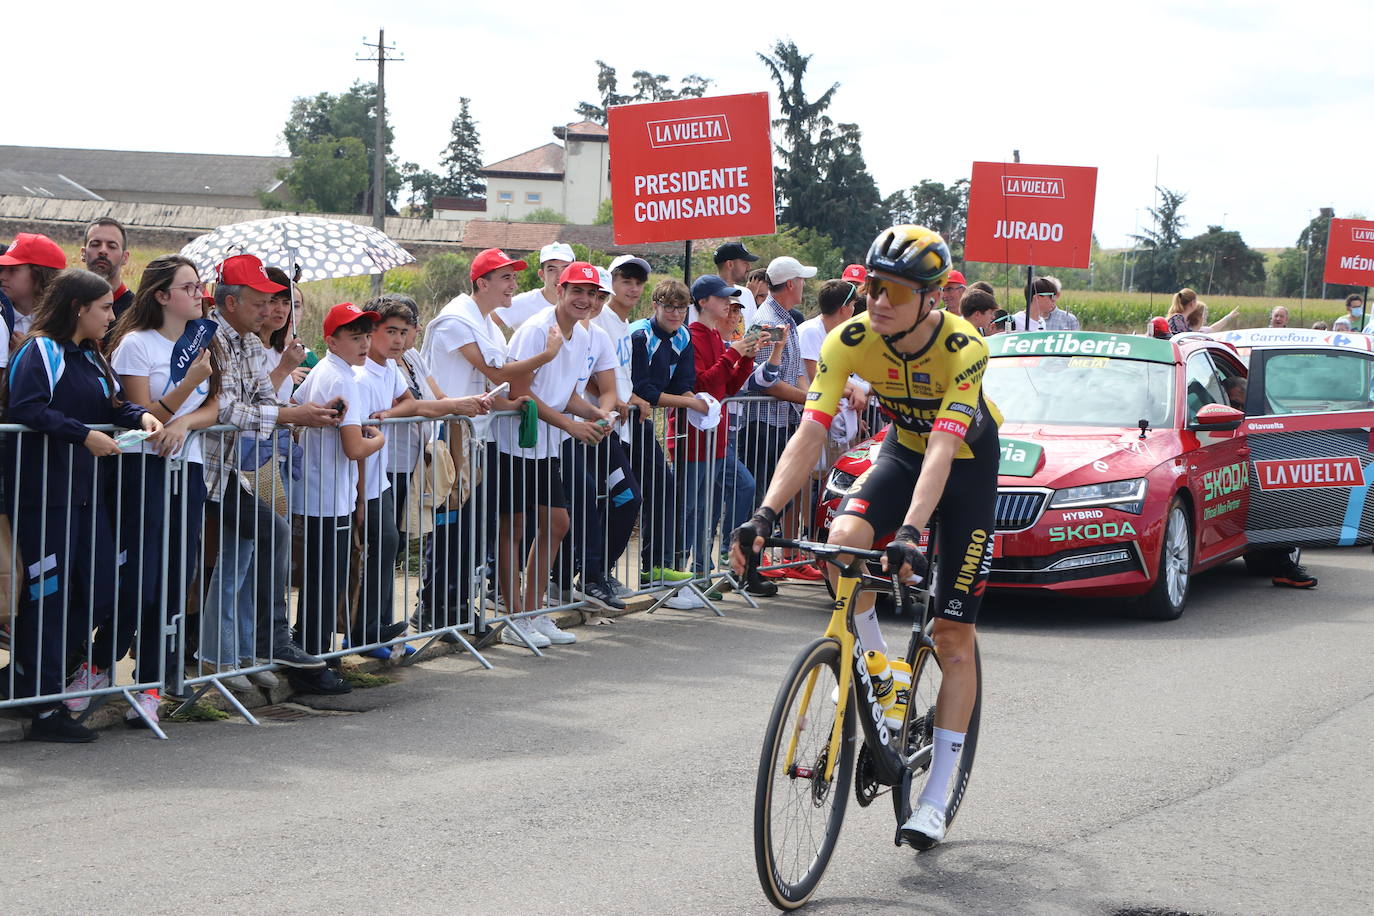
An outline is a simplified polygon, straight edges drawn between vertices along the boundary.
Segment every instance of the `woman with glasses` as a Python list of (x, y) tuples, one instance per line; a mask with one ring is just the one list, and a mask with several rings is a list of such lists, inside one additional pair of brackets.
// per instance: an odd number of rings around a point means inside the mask
[[(202, 287), (193, 262), (174, 254), (154, 259), (144, 270), (134, 301), (109, 334), (110, 363), (130, 401), (146, 405), (163, 426), (162, 435), (125, 448), (119, 463), (119, 498), (115, 507), (120, 551), (126, 560), (118, 569), (117, 615), (97, 632), (90, 660), (78, 669), (69, 690), (106, 686), (113, 666), (127, 654), (138, 630), (136, 682), (157, 682), (170, 648), (163, 632), (166, 621), (181, 611), (198, 557), (205, 492), (200, 438), (192, 432), (214, 424), (217, 416), (216, 384), (211, 349), (215, 324), (202, 318)], [(135, 697), (147, 718), (157, 722), (159, 698), (155, 689)], [(147, 723), (133, 708), (126, 715), (126, 722), (135, 728)], [(184, 465), (185, 471), (174, 485), (168, 462)], [(88, 698), (65, 701), (75, 712), (86, 708)], [(163, 567), (167, 569), (165, 616), (162, 607)], [(164, 532), (167, 539), (166, 563), (163, 552)]]

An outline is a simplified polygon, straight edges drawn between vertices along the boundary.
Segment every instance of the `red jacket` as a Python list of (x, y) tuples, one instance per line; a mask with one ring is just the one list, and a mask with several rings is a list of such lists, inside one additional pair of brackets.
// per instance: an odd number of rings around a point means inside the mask
[[(738, 350), (726, 346), (719, 332), (698, 321), (689, 325), (696, 369), (695, 392), (709, 394), (721, 401), (738, 392), (754, 369), (754, 359), (741, 357)], [(713, 456), (708, 454), (707, 432), (700, 431), (688, 424), (685, 460), (691, 461), (707, 460)], [(722, 404), (720, 425), (715, 431), (714, 458), (724, 458), (726, 450), (728, 431), (728, 413)], [(676, 441), (670, 434), (669, 443)], [(670, 417), (670, 433), (673, 422)]]

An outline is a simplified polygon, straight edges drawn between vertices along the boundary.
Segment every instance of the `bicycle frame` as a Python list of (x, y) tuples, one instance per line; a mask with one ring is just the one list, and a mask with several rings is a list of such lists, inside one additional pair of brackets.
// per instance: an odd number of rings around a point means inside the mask
[[(843, 738), (845, 717), (850, 713), (851, 699), (860, 709), (859, 721), (866, 741), (872, 751), (879, 782), (891, 786), (899, 785), (912, 767), (922, 764), (930, 749), (924, 749), (908, 757), (895, 747), (903, 738), (902, 734), (894, 735), (888, 726), (865, 662), (863, 651), (853, 627), (854, 603), (869, 577), (865, 571), (865, 561), (881, 559), (884, 552), (770, 537), (767, 545), (801, 549), (840, 568), (840, 574), (836, 582), (832, 614), (823, 637), (837, 642), (847, 663), (841, 666), (838, 687), (840, 698), (832, 728), (823, 777), (828, 783), (832, 778)], [(919, 619), (914, 619), (912, 636), (908, 645), (907, 658), (916, 672), (921, 653), (935, 651), (924, 631), (929, 612), (928, 588), (911, 588), (899, 582), (893, 569), (890, 582), (896, 596), (904, 606), (917, 595), (921, 609)], [(790, 736), (785, 761), (786, 768), (792, 767), (803, 722), (799, 721)], [(819, 672), (813, 670), (803, 691), (800, 708), (808, 709)], [(838, 560), (842, 555), (851, 558), (842, 566)]]

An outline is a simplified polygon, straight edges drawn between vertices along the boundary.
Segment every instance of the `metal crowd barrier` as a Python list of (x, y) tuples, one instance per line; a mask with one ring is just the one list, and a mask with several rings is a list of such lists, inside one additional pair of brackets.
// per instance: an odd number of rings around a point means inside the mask
[[(728, 588), (756, 607), (724, 560), (729, 534), (758, 504), (796, 421), (770, 397), (739, 397), (726, 400), (727, 425), (703, 431), (691, 429), (683, 409), (626, 417), (596, 446), (568, 439), (539, 423), (543, 461), (517, 462), (520, 414), (495, 412), (483, 437), (468, 418), (367, 420), (416, 464), (380, 469), (390, 486), (359, 515), (347, 470), (326, 460), (319, 431), (279, 429), (266, 440), (226, 425), (197, 432), (199, 451), (234, 455), (238, 466), (218, 491), (205, 492), (202, 464), (128, 454), (96, 460), (96, 482), (78, 493), (72, 476), (50, 480), (45, 470), (37, 492), (13, 493), (15, 463), (40, 448), (45, 469), (52, 449), (86, 450), (16, 426), (0, 426), (7, 445), (5, 519), (0, 520), (0, 607), (12, 623), (11, 648), (0, 647), (2, 708), (62, 702), (87, 714), (110, 697), (122, 697), (159, 737), (166, 737), (137, 702), (138, 692), (159, 690), (190, 704), (214, 689), (249, 723), (258, 722), (233, 691), (274, 684), (284, 668), (306, 655), (329, 660), (356, 653), (403, 664), (437, 639), (456, 644), (489, 669), (481, 648), (494, 636), (511, 627), (515, 644), (542, 655), (519, 622), (564, 609), (599, 610), (584, 591), (595, 582), (625, 598), (648, 594), (652, 607), (700, 607), (721, 616), (720, 591)], [(787, 536), (811, 536), (824, 469), (779, 520)], [(779, 556), (762, 571), (789, 570), (805, 561)], [(649, 574), (653, 569), (689, 571), (690, 578)]]

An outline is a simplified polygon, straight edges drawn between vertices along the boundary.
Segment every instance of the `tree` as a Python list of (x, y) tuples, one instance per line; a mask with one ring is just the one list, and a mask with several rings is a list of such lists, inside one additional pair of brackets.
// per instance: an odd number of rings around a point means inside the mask
[(608, 197), (599, 203), (594, 222), (595, 225), (613, 225), (613, 206), (612, 199)]
[(840, 85), (836, 82), (814, 100), (808, 99), (803, 83), (811, 56), (802, 54), (794, 43), (777, 41), (771, 54), (758, 54), (777, 86), (781, 116), (772, 123), (783, 131), (775, 150), (785, 165), (774, 169), (778, 222), (815, 231), (833, 239), (847, 257), (856, 259), (865, 252), (882, 225), (882, 209), (877, 187), (866, 168), (861, 149), (861, 132), (856, 124), (836, 124), (825, 114)]
[(1283, 250), (1274, 271), (1275, 294), (1280, 296), (1341, 299), (1351, 293), (1365, 293), (1362, 287), (1328, 284), (1323, 283), (1330, 220), (1334, 217), (1334, 209), (1323, 207), (1298, 236), (1296, 247)]
[(597, 59), (598, 74), (597, 81), (597, 93), (601, 103), (580, 102), (576, 109), (577, 114), (584, 119), (604, 126), (607, 122), (609, 108), (617, 105), (643, 101), (661, 101), (702, 97), (713, 80), (697, 74), (690, 74), (679, 81), (679, 86), (676, 90), (669, 86), (670, 78), (663, 74), (654, 74), (644, 70), (637, 70), (632, 73), (635, 93), (627, 95), (618, 92), (618, 79), (616, 69)]
[(969, 179), (960, 179), (948, 186), (938, 181), (925, 179), (908, 190), (896, 192), (884, 199), (882, 207), (890, 224), (914, 224), (924, 226), (940, 233), (949, 246), (956, 262), (962, 262), (967, 219)]
[[(309, 148), (317, 157), (322, 147), (318, 144), (355, 138), (362, 144), (368, 168), (368, 182), (353, 202), (339, 208), (334, 212), (368, 212), (371, 202), (371, 164), (376, 140), (376, 84), (356, 81), (349, 89), (338, 95), (325, 92), (312, 97), (294, 98), (282, 135), (292, 156), (298, 158)], [(384, 122), (383, 139), (387, 165), (385, 180), (388, 200), (394, 200), (402, 188), (401, 172), (390, 150), (394, 135), (389, 123)], [(326, 187), (318, 188), (298, 175), (293, 181), (279, 174), (296, 195), (303, 208), (308, 200), (335, 199), (333, 190)], [(314, 180), (324, 179), (327, 184), (337, 184), (313, 169)], [(298, 187), (304, 189), (304, 195), (297, 191)]]
[(443, 152), (440, 164), (444, 171), (438, 194), (470, 199), (485, 193), (485, 183), (478, 174), (482, 167), (480, 138), (477, 126), (470, 113), (470, 99), (463, 96), (460, 100), (460, 111), (451, 124), (451, 139)]
[(360, 196), (368, 189), (371, 163), (362, 142), (354, 137), (337, 138), (327, 135), (317, 140), (304, 140), (299, 143), (292, 166), (279, 172), (301, 209), (341, 213), (356, 212)]
[(534, 223), (548, 223), (567, 224), (569, 221), (565, 215), (557, 210), (549, 207), (542, 207), (531, 211), (522, 218), (522, 221)]
[(1264, 256), (1246, 245), (1239, 232), (1224, 230), (1221, 226), (1211, 225), (1206, 233), (1184, 241), (1179, 245), (1177, 261), (1179, 285), (1191, 287), (1204, 294), (1258, 295), (1263, 293), (1265, 279)]
[(843, 252), (830, 238), (809, 228), (779, 225), (775, 235), (752, 237), (743, 240), (748, 250), (759, 256), (762, 265), (779, 256), (788, 255), (796, 258), (806, 265), (816, 266), (818, 270), (815, 279), (806, 282), (817, 290), (825, 280), (839, 277), (846, 262)]
[(1139, 254), (1136, 264), (1136, 288), (1146, 291), (1171, 292), (1179, 289), (1178, 272), (1178, 251), (1182, 241), (1181, 232), (1187, 221), (1181, 216), (1181, 207), (1187, 195), (1157, 186), (1162, 201), (1158, 207), (1150, 207), (1147, 211), (1152, 218), (1153, 225), (1132, 238), (1145, 249)]
[(433, 199), (441, 193), (439, 189), (443, 180), (439, 175), (412, 162), (407, 162), (401, 166), (400, 173), (405, 186), (409, 189), (408, 203), (412, 215), (418, 215), (428, 218), (433, 216)]

